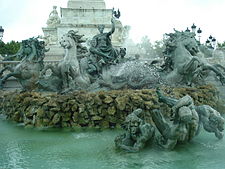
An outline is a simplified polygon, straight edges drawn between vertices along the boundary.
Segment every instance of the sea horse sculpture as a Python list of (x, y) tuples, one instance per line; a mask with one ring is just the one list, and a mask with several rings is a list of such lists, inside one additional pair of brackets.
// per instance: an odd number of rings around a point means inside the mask
[(165, 56), (165, 59), (164, 70), (167, 70), (170, 74), (166, 75), (166, 79), (170, 82), (178, 84), (183, 84), (187, 85), (198, 84), (204, 81), (205, 77), (208, 73), (210, 71), (214, 72), (219, 78), (222, 84), (224, 84), (225, 82), (225, 77), (220, 68), (212, 65), (207, 62), (204, 58), (200, 58), (197, 54), (199, 50), (198, 44), (195, 38), (195, 33), (189, 32), (182, 32), (175, 30), (175, 33), (172, 33), (166, 35), (169, 37), (165, 40), (165, 44), (166, 48), (164, 52)]
[(83, 35), (76, 34), (79, 33), (72, 30), (71, 29), (68, 33), (64, 34), (62, 38), (61, 39), (60, 44), (65, 50), (65, 55), (62, 61), (60, 61), (57, 65), (53, 66), (54, 65), (47, 65), (43, 70), (41, 74), (44, 75), (48, 69), (52, 70), (51, 80), (49, 80), (43, 76), (41, 78), (39, 81), (39, 88), (52, 91), (56, 91), (72, 89), (82, 89), (87, 88), (89, 84), (89, 80), (85, 75), (81, 73), (78, 58), (78, 51), (81, 51), (87, 49), (80, 44), (86, 41), (82, 39)]
[(32, 90), (36, 88), (37, 86), (37, 80), (38, 82), (40, 72), (43, 68), (44, 67), (43, 60), (45, 56), (45, 52), (49, 50), (45, 49), (45, 45), (44, 41), (39, 41), (37, 36), (37, 38), (31, 38), (23, 41), (20, 50), (20, 57), (23, 58), (19, 64), (14, 67), (7, 66), (2, 70), (0, 72), (0, 76), (4, 71), (8, 70), (12, 73), (7, 74), (0, 79), (0, 88), (1, 88), (5, 87), (3, 86), (5, 82), (8, 78), (12, 76), (16, 78), (22, 86), (24, 91), (25, 90)]

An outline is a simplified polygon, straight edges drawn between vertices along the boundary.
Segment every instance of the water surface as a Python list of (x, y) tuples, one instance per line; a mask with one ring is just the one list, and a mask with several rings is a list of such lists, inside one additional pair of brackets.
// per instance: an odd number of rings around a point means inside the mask
[(114, 146), (114, 137), (123, 131), (120, 130), (86, 131), (51, 130), (24, 129), (22, 126), (0, 119), (0, 168), (5, 169), (47, 169), (71, 169), (69, 168), (78, 169), (221, 169), (225, 168), (225, 140), (219, 140), (212, 134), (203, 132), (191, 142), (187, 144), (178, 146), (174, 151), (166, 151), (154, 146), (149, 146), (139, 153), (127, 153), (116, 150)]

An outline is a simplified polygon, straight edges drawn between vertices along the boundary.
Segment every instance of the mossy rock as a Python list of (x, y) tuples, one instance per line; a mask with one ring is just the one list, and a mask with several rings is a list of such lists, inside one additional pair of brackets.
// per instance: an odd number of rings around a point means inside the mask
[[(67, 127), (78, 126), (87, 127), (89, 126), (106, 128), (120, 126), (125, 119), (127, 115), (137, 108), (142, 108), (144, 112), (148, 115), (149, 121), (151, 121), (151, 111), (154, 109), (160, 109), (165, 115), (169, 115), (171, 113), (171, 109), (165, 104), (158, 102), (158, 98), (155, 89), (144, 89), (142, 90), (123, 90), (103, 91), (92, 93), (82, 91), (78, 91), (62, 95), (54, 93), (48, 93), (26, 92), (22, 93), (16, 92), (4, 92), (0, 91), (0, 112), (6, 115), (8, 119), (18, 122), (28, 122), (27, 125), (31, 123), (31, 120), (35, 118), (32, 122), (38, 127), (49, 126), (62, 127), (66, 126)], [(221, 101), (220, 108), (218, 105), (218, 91), (213, 87), (209, 85), (204, 85), (206, 86), (182, 88), (160, 87), (164, 95), (178, 99), (188, 94), (193, 98), (195, 105), (207, 104), (214, 108), (224, 109), (225, 105)]]

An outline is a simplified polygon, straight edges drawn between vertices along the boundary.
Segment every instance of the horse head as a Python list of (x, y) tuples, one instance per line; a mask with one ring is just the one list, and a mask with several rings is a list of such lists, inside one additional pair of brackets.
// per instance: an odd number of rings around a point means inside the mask
[(191, 32), (187, 32), (179, 31), (175, 30), (175, 33), (166, 34), (168, 38), (166, 39), (165, 43), (167, 48), (165, 49), (168, 51), (170, 51), (170, 53), (176, 49), (178, 47), (183, 46), (186, 50), (190, 52), (191, 55), (196, 55), (196, 52), (197, 54), (199, 50), (198, 48), (198, 44), (195, 38), (195, 33)]
[(79, 44), (84, 42), (87, 41), (82, 39), (82, 37), (85, 35), (81, 35), (77, 34), (79, 32), (77, 31), (72, 30), (68, 31), (68, 33), (64, 34), (61, 39), (60, 42), (59, 42), (62, 47), (66, 49), (71, 49), (69, 48), (80, 46)]
[(196, 55), (199, 51), (199, 46), (195, 38), (195, 34), (191, 32), (183, 32), (183, 36), (181, 40), (182, 40), (181, 43), (183, 43), (183, 44), (188, 51), (189, 51), (192, 56), (196, 56)]

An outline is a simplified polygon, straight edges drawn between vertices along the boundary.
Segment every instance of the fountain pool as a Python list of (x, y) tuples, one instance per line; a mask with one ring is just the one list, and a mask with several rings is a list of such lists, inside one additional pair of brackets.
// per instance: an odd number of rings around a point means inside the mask
[(189, 143), (184, 145), (180, 145), (173, 151), (169, 151), (163, 150), (156, 146), (149, 146), (140, 152), (138, 153), (127, 153), (115, 150), (114, 139), (123, 130), (106, 130), (102, 131), (90, 130), (85, 131), (56, 129), (41, 130), (33, 129), (26, 129), (22, 126), (0, 119), (0, 168), (5, 169), (47, 169), (68, 169), (72, 168), (81, 169), (182, 169), (220, 169), (225, 168), (225, 140), (217, 140), (214, 135), (203, 131)]

